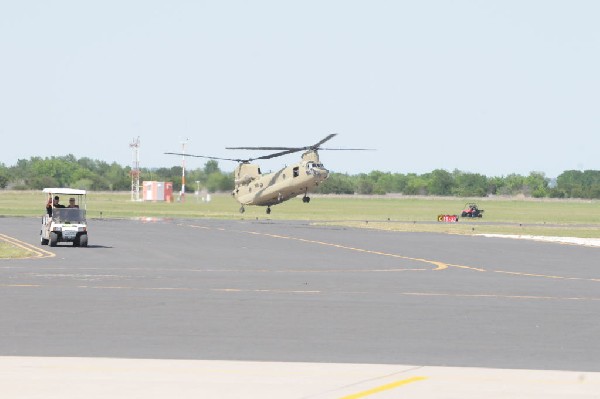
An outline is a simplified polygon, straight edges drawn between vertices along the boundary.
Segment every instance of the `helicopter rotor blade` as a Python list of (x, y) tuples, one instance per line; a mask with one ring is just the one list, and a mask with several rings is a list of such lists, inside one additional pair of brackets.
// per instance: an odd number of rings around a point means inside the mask
[(337, 135), (337, 133), (333, 133), (324, 138), (314, 145), (309, 147), (311, 149), (315, 150), (319, 149), (320, 146), (331, 139)]
[(305, 148), (303, 147), (226, 147), (226, 149), (235, 150), (261, 150), (278, 151), (291, 150), (295, 150), (299, 151)]
[(303, 150), (302, 148), (298, 149), (288, 149), (284, 151), (279, 152), (258, 157), (252, 159), (269, 159), (285, 155), (297, 152)]
[(320, 149), (320, 145), (324, 143), (337, 135), (335, 133), (329, 135), (315, 144), (310, 146), (296, 147), (283, 147), (279, 146), (277, 147), (271, 146), (249, 147), (226, 147), (226, 149), (239, 150), (258, 150), (281, 151), (290, 151), (295, 152), (305, 150), (316, 150)]
[(163, 154), (172, 155), (187, 156), (192, 157), (203, 158), (217, 160), (236, 161), (234, 162), (246, 163), (251, 161), (255, 158), (243, 159), (223, 158), (210, 156), (198, 155), (183, 153), (166, 152)]
[(375, 149), (363, 148), (319, 148), (319, 150), (330, 151), (375, 151)]
[(321, 148), (320, 146), (337, 135), (337, 133), (334, 133), (327, 136), (315, 144), (310, 146), (298, 147), (265, 146), (257, 147), (226, 147), (226, 149), (235, 150), (248, 150), (277, 151), (277, 152), (253, 158), (242, 159), (228, 158), (180, 153), (168, 152), (163, 154), (185, 156), (219, 160), (233, 161), (241, 163), (248, 163), (257, 160), (262, 160), (274, 158), (294, 153), (301, 151), (305, 151), (309, 150), (314, 151), (320, 150), (335, 151), (368, 151), (374, 149), (358, 148)]
[(315, 144), (310, 146), (298, 147), (265, 146), (255, 147), (226, 147), (226, 149), (235, 150), (250, 150), (273, 151), (278, 151), (278, 152), (250, 159), (252, 160), (259, 159), (269, 159), (301, 151), (311, 150), (312, 151), (322, 150), (341, 151), (360, 151), (371, 150), (373, 149), (359, 148), (322, 148), (320, 146), (337, 135), (337, 133), (334, 133), (327, 136)]

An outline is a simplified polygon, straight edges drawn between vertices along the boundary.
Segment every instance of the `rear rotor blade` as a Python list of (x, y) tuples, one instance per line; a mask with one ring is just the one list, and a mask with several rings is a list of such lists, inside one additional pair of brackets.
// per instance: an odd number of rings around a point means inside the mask
[(183, 153), (165, 152), (164, 154), (170, 155), (174, 155), (185, 156), (203, 158), (217, 160), (223, 160), (239, 162), (245, 163), (253, 160), (252, 158), (248, 159), (238, 159), (226, 158), (216, 157), (210, 156), (198, 155)]
[(265, 150), (276, 151), (291, 150), (295, 150), (299, 151), (305, 148), (303, 147), (226, 147), (226, 149), (235, 150)]

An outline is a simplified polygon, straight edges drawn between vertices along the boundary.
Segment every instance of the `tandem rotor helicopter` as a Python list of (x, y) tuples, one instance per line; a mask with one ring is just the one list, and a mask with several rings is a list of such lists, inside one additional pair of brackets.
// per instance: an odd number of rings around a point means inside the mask
[[(271, 214), (271, 206), (281, 203), (297, 196), (303, 194), (302, 201), (306, 203), (310, 202), (309, 192), (313, 191), (320, 184), (327, 179), (329, 172), (319, 160), (318, 150), (343, 150), (358, 151), (371, 149), (355, 148), (324, 148), (320, 146), (338, 134), (331, 134), (313, 145), (302, 147), (225, 147), (231, 150), (254, 150), (277, 151), (277, 152), (255, 158), (241, 159), (225, 158), (169, 152), (164, 154), (196, 157), (209, 159), (234, 161), (239, 163), (234, 172), (235, 186), (232, 196), (241, 204), (239, 211), (243, 213), (246, 205), (267, 206), (266, 213)], [(300, 162), (283, 168), (276, 172), (262, 174), (259, 165), (251, 162), (256, 160), (269, 159), (303, 151)]]

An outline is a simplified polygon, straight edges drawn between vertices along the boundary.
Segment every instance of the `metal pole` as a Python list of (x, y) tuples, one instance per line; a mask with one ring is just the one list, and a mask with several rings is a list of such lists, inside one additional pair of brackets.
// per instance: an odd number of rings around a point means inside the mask
[(183, 202), (185, 201), (185, 146), (189, 140), (189, 139), (185, 138), (187, 139), (181, 143), (182, 145), (182, 179), (180, 195), (180, 201)]

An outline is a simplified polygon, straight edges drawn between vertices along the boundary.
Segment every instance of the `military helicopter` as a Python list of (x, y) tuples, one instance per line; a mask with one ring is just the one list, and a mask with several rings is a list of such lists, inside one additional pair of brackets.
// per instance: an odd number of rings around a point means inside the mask
[[(278, 152), (254, 158), (242, 159), (224, 158), (209, 156), (168, 152), (164, 154), (196, 157), (209, 159), (234, 161), (239, 163), (234, 172), (234, 178), (235, 188), (231, 194), (241, 205), (239, 212), (244, 214), (246, 205), (267, 206), (266, 213), (271, 214), (271, 206), (281, 203), (302, 194), (304, 203), (309, 203), (311, 198), (307, 195), (327, 179), (329, 172), (320, 161), (318, 150), (370, 150), (359, 148), (324, 148), (320, 146), (338, 134), (331, 134), (313, 145), (302, 147), (225, 147), (231, 150), (265, 150)], [(276, 172), (262, 174), (258, 164), (251, 161), (269, 159), (294, 153), (304, 151), (300, 162), (283, 168)]]

